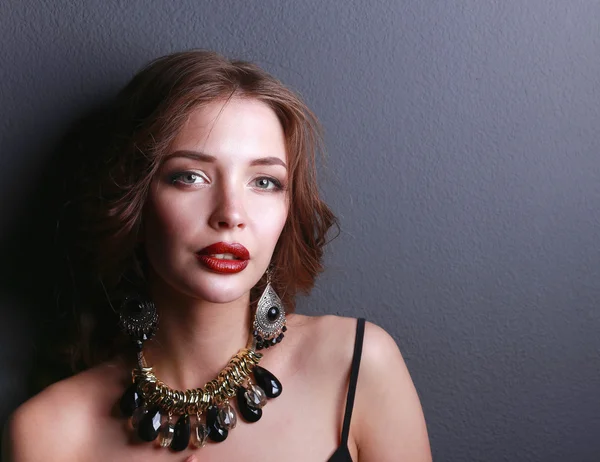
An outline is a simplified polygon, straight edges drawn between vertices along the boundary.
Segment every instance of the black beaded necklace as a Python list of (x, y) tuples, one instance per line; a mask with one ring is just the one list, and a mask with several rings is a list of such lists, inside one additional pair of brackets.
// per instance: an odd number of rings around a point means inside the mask
[[(169, 447), (175, 451), (185, 450), (190, 443), (193, 448), (203, 447), (209, 439), (214, 442), (222, 442), (227, 438), (229, 430), (235, 428), (237, 421), (237, 414), (228, 399), (235, 397), (240, 416), (248, 423), (257, 422), (262, 417), (263, 409), (269, 399), (278, 397), (282, 391), (282, 384), (272, 373), (256, 364), (251, 369), (253, 381), (248, 374), (239, 385), (232, 387), (227, 386), (228, 369), (231, 364), (253, 350), (240, 350), (216, 379), (206, 384), (204, 388), (183, 391), (171, 390), (159, 381), (154, 379), (150, 368), (132, 370), (133, 382), (126, 390), (119, 401), (119, 405), (122, 415), (129, 418), (133, 429), (141, 441), (151, 442), (157, 440), (161, 447)], [(216, 392), (215, 381), (223, 384), (220, 389), (227, 392), (222, 396)]]
[(255, 319), (253, 331), (246, 348), (240, 350), (219, 373), (216, 378), (199, 388), (184, 390), (174, 390), (158, 379), (146, 362), (143, 353), (143, 343), (154, 335), (157, 323), (157, 316), (153, 304), (137, 299), (126, 301), (121, 312), (121, 328), (132, 337), (137, 348), (137, 365), (132, 371), (132, 383), (125, 391), (119, 401), (119, 407), (123, 416), (129, 419), (131, 428), (140, 440), (148, 442), (157, 441), (161, 447), (168, 447), (175, 451), (183, 451), (190, 445), (195, 448), (203, 447), (208, 440), (218, 443), (226, 439), (230, 430), (236, 427), (238, 418), (231, 401), (235, 400), (243, 420), (249, 423), (257, 422), (262, 416), (262, 410), (268, 399), (277, 398), (282, 392), (282, 384), (273, 374), (258, 364), (263, 355), (256, 351), (281, 343), (286, 329), (284, 312), (278, 298), (268, 286), (259, 303), (263, 305)]

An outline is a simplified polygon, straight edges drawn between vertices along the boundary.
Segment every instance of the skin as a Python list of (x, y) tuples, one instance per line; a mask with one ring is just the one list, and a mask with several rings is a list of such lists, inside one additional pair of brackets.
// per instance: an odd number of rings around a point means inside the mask
[[(231, 356), (246, 344), (250, 330), (249, 291), (264, 274), (287, 217), (288, 207), (285, 190), (288, 181), (283, 131), (273, 111), (263, 103), (249, 99), (232, 98), (226, 105), (219, 100), (194, 113), (181, 131), (152, 186), (145, 212), (143, 239), (151, 266), (151, 293), (160, 315), (160, 328), (156, 337), (144, 347), (145, 355), (160, 379), (177, 389), (194, 388), (214, 378)], [(5, 459), (18, 462), (39, 461), (219, 461), (223, 460), (300, 461), (327, 461), (339, 445), (357, 320), (334, 316), (309, 317), (291, 313), (288, 317), (288, 332), (283, 343), (266, 351), (260, 365), (273, 372), (283, 383), (283, 394), (266, 405), (262, 419), (254, 425), (241, 420), (223, 444), (208, 444), (205, 448), (177, 453), (148, 444), (135, 443), (125, 428), (127, 423), (113, 411), (131, 373), (127, 365), (118, 358), (50, 386), (15, 410), (5, 430)], [(348, 446), (354, 462), (395, 461), (423, 462), (431, 460), (426, 427), (418, 397), (395, 341), (381, 327), (367, 323)], [(200, 265), (194, 254), (207, 245), (220, 241), (241, 243), (250, 251), (250, 263), (241, 273), (220, 275)], [(207, 153), (212, 159), (198, 156)]]

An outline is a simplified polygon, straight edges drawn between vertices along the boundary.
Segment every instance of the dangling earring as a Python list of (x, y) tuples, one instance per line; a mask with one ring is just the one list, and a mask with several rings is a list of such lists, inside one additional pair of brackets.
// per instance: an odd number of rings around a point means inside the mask
[(269, 348), (282, 341), (284, 334), (287, 330), (286, 323), (285, 310), (281, 300), (271, 285), (272, 279), (272, 269), (267, 269), (267, 284), (257, 304), (253, 325), (253, 335), (256, 341), (256, 349), (261, 350), (264, 348)]
[(130, 336), (140, 351), (144, 342), (152, 338), (157, 330), (158, 320), (158, 316), (156, 308), (153, 302), (137, 293), (125, 296), (120, 305), (119, 314), (119, 325), (123, 332)]
[[(128, 335), (134, 344), (137, 350), (138, 367), (142, 368), (142, 357), (143, 343), (153, 337), (157, 329), (158, 319), (158, 315), (154, 303), (138, 293), (130, 293), (124, 297), (121, 301), (119, 309), (119, 326), (124, 333)], [(137, 384), (135, 381), (126, 389), (119, 402), (119, 406), (123, 415), (131, 417), (137, 409), (138, 414), (143, 416), (142, 411), (147, 411), (143, 405), (144, 401)]]

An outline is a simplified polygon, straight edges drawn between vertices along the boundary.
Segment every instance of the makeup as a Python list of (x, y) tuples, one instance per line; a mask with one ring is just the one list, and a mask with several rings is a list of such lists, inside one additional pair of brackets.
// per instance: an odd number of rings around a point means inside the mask
[(243, 245), (236, 243), (217, 242), (202, 249), (196, 253), (197, 258), (205, 267), (214, 272), (224, 274), (234, 274), (242, 271), (248, 264), (250, 257), (248, 250)]

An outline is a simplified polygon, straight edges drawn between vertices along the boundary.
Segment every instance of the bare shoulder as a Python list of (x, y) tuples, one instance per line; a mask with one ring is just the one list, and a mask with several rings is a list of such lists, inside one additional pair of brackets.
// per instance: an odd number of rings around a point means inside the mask
[(353, 433), (359, 452), (360, 460), (403, 460), (411, 462), (431, 462), (431, 454), (425, 420), (418, 395), (397, 343), (391, 335), (378, 325), (366, 322), (363, 347), (355, 402), (356, 420)]
[[(348, 363), (341, 366), (347, 367), (353, 356), (357, 330), (357, 318), (330, 315), (320, 316), (307, 316), (294, 314), (289, 326), (296, 331), (294, 335), (301, 344), (302, 348), (316, 353), (327, 362), (332, 359), (339, 360), (347, 359)], [(402, 360), (398, 347), (394, 339), (382, 328), (373, 323), (366, 321), (361, 364), (361, 373), (364, 368), (370, 368), (385, 367), (387, 359), (392, 358)]]
[(309, 316), (294, 314), (288, 322), (288, 326), (294, 333), (290, 336), (304, 357), (309, 360), (312, 368), (321, 366), (327, 370), (337, 373), (337, 369), (342, 369), (346, 372), (350, 364), (353, 352), (357, 320), (353, 318), (330, 315), (318, 316)]
[(18, 407), (9, 418), (3, 432), (3, 461), (22, 462), (43, 460), (48, 461), (63, 461), (78, 460), (79, 449), (83, 449), (90, 435), (88, 430), (94, 426), (91, 421), (107, 412), (105, 407), (107, 400), (112, 399), (119, 386), (122, 375), (120, 366), (113, 364), (103, 364), (53, 384)]
[(331, 335), (340, 334), (343, 336), (355, 331), (357, 320), (354, 318), (331, 315), (324, 315), (318, 316), (295, 314), (288, 315), (288, 326), (297, 330), (296, 332), (302, 337), (306, 337), (310, 336), (313, 339), (322, 339), (331, 338)]
[[(411, 462), (431, 462), (431, 456), (426, 426), (419, 398), (396, 340), (382, 327), (367, 321), (365, 327), (356, 393), (350, 429), (349, 447), (353, 455), (357, 454), (360, 461), (382, 460), (405, 460)], [(344, 400), (349, 368), (354, 352), (357, 328), (357, 319), (335, 316), (324, 316), (312, 317), (302, 316), (294, 319), (293, 325), (297, 326), (303, 349), (309, 353), (311, 364), (319, 364), (321, 383), (332, 383), (343, 389)], [(347, 378), (342, 386), (339, 376)]]

